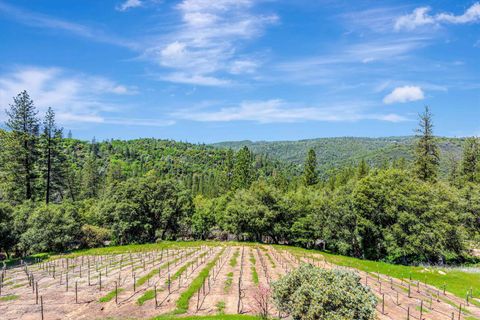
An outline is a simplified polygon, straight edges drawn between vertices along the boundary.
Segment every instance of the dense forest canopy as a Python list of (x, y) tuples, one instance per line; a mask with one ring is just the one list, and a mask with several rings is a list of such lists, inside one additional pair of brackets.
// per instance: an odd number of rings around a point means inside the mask
[[(27, 92), (21, 92), (7, 109), (6, 130), (0, 130), (0, 250), (9, 255), (19, 256), (42, 251), (62, 251), (111, 243), (120, 244), (152, 242), (167, 239), (230, 239), (264, 241), (310, 247), (318, 246), (341, 254), (406, 264), (462, 262), (471, 258), (469, 250), (480, 240), (480, 143), (478, 137), (453, 141), (456, 157), (445, 159), (445, 140), (433, 136), (433, 116), (428, 108), (421, 114), (416, 139), (402, 138), (398, 146), (408, 151), (408, 156), (381, 155), (387, 147), (377, 147), (378, 138), (371, 148), (383, 161), (372, 161), (367, 157), (351, 156), (348, 161), (330, 160), (335, 165), (328, 168), (319, 154), (331, 151), (311, 147), (302, 149), (303, 164), (279, 160), (267, 150), (255, 153), (246, 145), (235, 149), (154, 139), (94, 141), (87, 142), (64, 136), (63, 130), (56, 125), (54, 109), (49, 109), (45, 115), (39, 115)], [(331, 138), (328, 148), (333, 148), (336, 140)]]
[[(414, 152), (416, 141), (416, 136), (401, 136), (399, 137), (380, 137), (376, 138), (362, 137), (343, 137), (323, 138), (293, 141), (237, 141), (216, 143), (212, 145), (221, 149), (230, 148), (236, 151), (246, 145), (255, 154), (267, 154), (272, 158), (295, 164), (298, 168), (302, 166), (309, 150), (313, 149), (317, 154), (318, 169), (321, 176), (326, 176), (336, 169), (357, 164), (364, 159), (370, 166), (377, 167), (403, 158), (408, 161), (413, 161), (415, 156)], [(452, 160), (458, 160), (462, 158), (463, 146), (466, 138), (435, 137), (440, 153), (440, 175), (448, 174)]]

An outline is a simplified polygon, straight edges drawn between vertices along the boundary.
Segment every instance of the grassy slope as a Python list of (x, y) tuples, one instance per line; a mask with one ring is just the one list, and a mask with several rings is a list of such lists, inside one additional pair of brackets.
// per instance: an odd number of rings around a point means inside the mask
[(69, 257), (72, 258), (77, 256), (86, 255), (96, 255), (117, 254), (133, 252), (143, 252), (166, 249), (186, 248), (191, 247), (198, 247), (203, 245), (209, 246), (213, 246), (218, 245), (222, 242), (210, 241), (163, 241), (158, 243), (144, 244), (138, 245), (134, 244), (121, 246), (114, 246), (97, 248), (81, 250), (77, 250), (66, 255), (58, 256), (53, 256), (50, 258), (55, 258), (60, 257), (65, 258)]
[[(474, 297), (480, 298), (480, 277), (479, 273), (468, 273), (457, 269), (439, 268), (430, 268), (410, 266), (394, 265), (388, 263), (364, 260), (321, 252), (327, 261), (336, 265), (352, 267), (363, 271), (383, 274), (397, 278), (402, 278), (407, 279), (411, 276), (414, 279), (442, 289), (446, 284), (446, 290), (461, 298), (465, 298), (467, 292), (472, 287)], [(307, 253), (318, 252), (314, 250), (281, 246), (281, 248), (286, 249), (294, 253)], [(446, 274), (439, 273), (439, 271), (445, 272)]]
[[(316, 252), (320, 253), (330, 262), (338, 265), (354, 267), (363, 271), (372, 272), (376, 272), (398, 278), (409, 278), (411, 273), (412, 279), (418, 280), (437, 287), (441, 289), (446, 285), (447, 290), (461, 298), (465, 298), (466, 292), (472, 288), (474, 297), (480, 298), (480, 275), (477, 273), (470, 273), (455, 269), (429, 268), (427, 272), (423, 267), (404, 266), (359, 259), (299, 248), (283, 246), (279, 246), (279, 248), (286, 249), (300, 254)], [(178, 248), (194, 246), (209, 245), (213, 246), (217, 245), (226, 244), (224, 242), (208, 241), (194, 241), (190, 242), (163, 242), (154, 244), (134, 245), (100, 248), (86, 250), (76, 251), (69, 255), (76, 256), (84, 254), (96, 254), (94, 255), (157, 250), (168, 248)], [(236, 245), (258, 245), (253, 243), (246, 243), (230, 242), (227, 244)], [(445, 271), (445, 275), (439, 274), (439, 270)]]

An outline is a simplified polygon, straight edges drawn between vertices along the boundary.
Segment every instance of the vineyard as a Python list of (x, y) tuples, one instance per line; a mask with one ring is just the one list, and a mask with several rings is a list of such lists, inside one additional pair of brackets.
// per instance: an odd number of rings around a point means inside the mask
[[(253, 315), (266, 314), (273, 318), (289, 318), (286, 314), (279, 313), (269, 299), (271, 283), (303, 263), (309, 263), (321, 268), (347, 268), (330, 264), (321, 253), (294, 250), (284, 247), (264, 245), (238, 244), (210, 245), (206, 243), (180, 247), (147, 247), (145, 251), (102, 252), (104, 254), (74, 254), (3, 269), (0, 278), (0, 319), (82, 319), (151, 318), (167, 314), (172, 317), (183, 316), (236, 314)], [(372, 273), (351, 269), (361, 277), (363, 283), (370, 288), (378, 298), (377, 313), (379, 319), (423, 319), (434, 320), (463, 319), (467, 320), (480, 319), (480, 304), (472, 292), (465, 292), (465, 298), (456, 297), (443, 288), (436, 287), (408, 278), (393, 278), (377, 273)]]

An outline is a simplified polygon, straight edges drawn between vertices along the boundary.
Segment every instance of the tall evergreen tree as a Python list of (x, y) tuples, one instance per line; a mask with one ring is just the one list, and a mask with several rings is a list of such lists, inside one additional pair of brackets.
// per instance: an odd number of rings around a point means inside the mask
[(458, 185), (459, 179), (461, 175), (459, 161), (455, 156), (454, 154), (450, 154), (448, 157), (448, 174), (447, 179), (451, 185)]
[(99, 162), (97, 158), (93, 152), (90, 153), (86, 160), (82, 169), (82, 191), (81, 191), (83, 198), (94, 198), (99, 196), (100, 192), (102, 177), (100, 170)]
[(358, 166), (357, 171), (357, 175), (358, 179), (360, 179), (364, 177), (368, 174), (370, 168), (365, 160), (366, 159), (362, 159)]
[(424, 112), (418, 115), (420, 119), (419, 124), (419, 128), (417, 129), (418, 137), (415, 150), (415, 171), (418, 178), (424, 181), (428, 181), (433, 182), (437, 180), (439, 164), (440, 164), (439, 151), (433, 132), (432, 114), (430, 111), (428, 106), (426, 106)]
[(234, 153), (232, 149), (228, 149), (226, 154), (225, 163), (224, 161), (223, 169), (222, 182), (224, 190), (228, 191), (231, 190), (232, 186), (232, 182), (234, 166)]
[(303, 181), (306, 186), (308, 186), (315, 185), (318, 181), (318, 174), (316, 168), (317, 164), (317, 160), (315, 151), (313, 148), (308, 151), (307, 157), (305, 161), (303, 175)]
[(233, 187), (237, 189), (241, 189), (248, 188), (251, 184), (253, 180), (252, 155), (248, 147), (244, 146), (243, 148), (239, 150), (236, 156), (233, 173)]
[(12, 193), (15, 194), (14, 198), (19, 201), (33, 199), (35, 195), (36, 183), (37, 176), (36, 167), (38, 156), (38, 151), (37, 146), (39, 130), (39, 121), (37, 117), (37, 112), (33, 102), (27, 92), (23, 91), (14, 98), (14, 102), (10, 105), (10, 109), (6, 111), (8, 118), (6, 122), (6, 127), (12, 132), (7, 137), (5, 144), (5, 168), (6, 174), (10, 177)]
[(55, 121), (55, 114), (52, 108), (48, 108), (43, 124), (43, 131), (40, 137), (40, 152), (41, 160), (40, 169), (42, 176), (45, 195), (45, 203), (48, 204), (52, 199), (59, 200), (63, 198), (63, 194), (65, 183), (65, 173), (66, 159), (62, 149), (62, 142), (63, 136), (62, 129), (58, 128)]
[(462, 167), (462, 173), (467, 181), (472, 182), (480, 181), (480, 143), (479, 138), (473, 137), (466, 139), (463, 152)]

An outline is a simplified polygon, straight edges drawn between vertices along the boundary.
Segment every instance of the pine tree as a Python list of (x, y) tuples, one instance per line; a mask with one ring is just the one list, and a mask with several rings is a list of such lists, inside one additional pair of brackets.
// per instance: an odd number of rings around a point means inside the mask
[(466, 139), (463, 152), (462, 167), (462, 173), (465, 179), (469, 182), (475, 182), (480, 180), (480, 142), (478, 138), (472, 137), (467, 139)]
[(304, 185), (308, 186), (315, 185), (318, 181), (318, 174), (316, 169), (317, 163), (316, 154), (313, 148), (308, 151), (307, 157), (305, 161), (304, 167), (303, 178)]
[(418, 115), (420, 119), (417, 133), (419, 134), (415, 150), (415, 162), (414, 166), (417, 177), (423, 181), (428, 181), (433, 182), (437, 180), (439, 164), (440, 163), (439, 154), (439, 150), (433, 134), (433, 128), (432, 115), (428, 106), (426, 106), (424, 112)]
[(93, 137), (90, 146), (90, 151), (93, 156), (93, 157), (98, 158), (100, 157), (99, 151), (100, 152), (98, 143), (97, 142), (95, 137)]
[(222, 185), (225, 191), (228, 191), (232, 189), (232, 182), (234, 166), (234, 153), (232, 149), (228, 149), (226, 155), (225, 161), (223, 166), (222, 179)]
[(55, 114), (52, 108), (48, 108), (43, 124), (43, 131), (40, 137), (40, 154), (41, 158), (40, 169), (42, 176), (45, 195), (45, 201), (47, 205), (53, 198), (58, 200), (62, 198), (65, 184), (65, 172), (66, 158), (62, 149), (62, 143), (63, 135), (62, 130), (57, 127), (55, 120)]
[(459, 161), (455, 156), (454, 154), (450, 154), (448, 157), (448, 176), (447, 178), (451, 185), (457, 185), (459, 181), (459, 178), (461, 174), (459, 167)]
[(90, 152), (90, 154), (87, 158), (82, 169), (82, 196), (85, 198), (93, 198), (97, 197), (100, 193), (101, 182), (102, 180), (100, 169), (99, 162), (97, 158), (93, 152)]
[(357, 171), (357, 178), (360, 179), (364, 177), (368, 174), (370, 168), (369, 167), (367, 163), (364, 159), (362, 159), (358, 166)]
[(19, 201), (33, 199), (35, 195), (37, 175), (36, 168), (38, 157), (38, 153), (37, 146), (39, 130), (39, 122), (34, 104), (25, 90), (13, 98), (14, 102), (10, 105), (10, 109), (6, 111), (8, 118), (6, 122), (6, 126), (11, 132), (7, 137), (5, 141), (5, 164), (4, 169), (11, 182), (10, 189), (15, 199)]
[(233, 172), (233, 187), (237, 189), (241, 189), (248, 188), (251, 184), (253, 180), (252, 155), (248, 147), (244, 146), (243, 148), (238, 151), (235, 162)]

